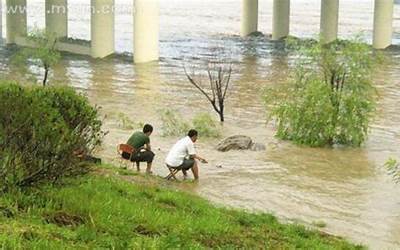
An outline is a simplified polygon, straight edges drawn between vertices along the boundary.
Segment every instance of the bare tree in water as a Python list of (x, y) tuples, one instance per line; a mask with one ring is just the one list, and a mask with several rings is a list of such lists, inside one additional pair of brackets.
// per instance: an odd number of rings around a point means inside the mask
[[(200, 69), (199, 71), (205, 70), (203, 74), (196, 73), (196, 69), (192, 66), (192, 71), (190, 74), (187, 70), (186, 66), (184, 66), (184, 71), (186, 76), (191, 84), (199, 90), (210, 103), (219, 116), (221, 122), (225, 121), (224, 113), (225, 107), (225, 102), (227, 95), (229, 89), (231, 84), (232, 66), (232, 62), (225, 62), (221, 60), (215, 59), (211, 59), (206, 61), (206, 65), (205, 69)], [(207, 80), (207, 84), (203, 83), (203, 79), (206, 75)]]

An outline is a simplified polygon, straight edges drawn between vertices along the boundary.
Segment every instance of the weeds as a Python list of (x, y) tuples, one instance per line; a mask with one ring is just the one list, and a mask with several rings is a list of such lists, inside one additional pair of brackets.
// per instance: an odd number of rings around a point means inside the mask
[(168, 109), (166, 109), (161, 111), (162, 131), (162, 135), (165, 136), (182, 136), (186, 135), (190, 128), (190, 124), (189, 124), (183, 120), (185, 119), (180, 115), (172, 110)]
[(192, 121), (193, 125), (194, 128), (198, 131), (201, 136), (206, 137), (220, 137), (221, 135), (221, 131), (220, 126), (209, 114), (205, 113), (200, 113), (195, 116)]
[(389, 174), (393, 176), (394, 180), (398, 183), (400, 183), (400, 163), (395, 159), (391, 158), (385, 163), (385, 167), (389, 172)]
[(196, 115), (190, 123), (185, 121), (183, 117), (176, 112), (172, 110), (162, 110), (161, 115), (163, 136), (182, 136), (186, 135), (188, 131), (192, 128), (196, 129), (201, 137), (210, 138), (217, 138), (221, 136), (221, 127), (209, 114), (205, 113), (200, 113)]
[(141, 129), (145, 124), (142, 122), (136, 122), (129, 118), (126, 114), (122, 113), (118, 113), (117, 118), (118, 122), (118, 126), (122, 129), (126, 130)]

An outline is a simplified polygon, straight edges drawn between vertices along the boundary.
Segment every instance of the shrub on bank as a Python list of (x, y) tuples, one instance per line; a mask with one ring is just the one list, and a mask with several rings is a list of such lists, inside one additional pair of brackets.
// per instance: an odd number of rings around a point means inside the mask
[(55, 182), (61, 177), (81, 173), (85, 170), (77, 164), (79, 160), (79, 155), (91, 154), (95, 148), (100, 144), (102, 136), (101, 127), (101, 122), (98, 118), (98, 110), (90, 105), (87, 99), (83, 96), (75, 93), (73, 89), (62, 87), (41, 88), (35, 87), (24, 87), (11, 83), (0, 83), (0, 190), (6, 190), (13, 187), (24, 187), (33, 185), (40, 182)]
[(347, 42), (338, 41), (327, 45), (320, 43), (307, 43), (294, 52), (298, 59), (291, 79), (282, 86), (267, 89), (265, 98), (269, 111), (269, 115), (277, 122), (277, 137), (298, 143), (313, 146), (320, 146), (337, 144), (359, 146), (367, 139), (370, 121), (375, 111), (376, 97), (376, 91), (373, 86), (372, 75), (379, 58), (372, 51), (368, 45), (357, 39), (353, 41)]

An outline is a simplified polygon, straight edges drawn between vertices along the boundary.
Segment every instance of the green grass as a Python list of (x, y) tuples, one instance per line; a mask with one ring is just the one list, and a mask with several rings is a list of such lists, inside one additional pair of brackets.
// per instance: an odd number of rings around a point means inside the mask
[[(23, 192), (16, 192), (5, 194), (0, 197), (0, 249), (167, 249), (171, 248), (192, 249), (216, 248), (221, 249), (249, 248), (254, 249), (266, 248), (273, 249), (360, 249), (363, 247), (353, 245), (344, 240), (315, 231), (308, 231), (303, 226), (279, 223), (274, 216), (266, 214), (252, 214), (241, 211), (215, 207), (206, 200), (184, 192), (174, 190), (158, 178), (128, 175), (124, 172), (121, 177), (113, 170), (103, 169), (101, 174), (93, 174), (74, 180), (69, 180), (62, 186), (46, 186)], [(141, 178), (136, 182), (134, 178)]]

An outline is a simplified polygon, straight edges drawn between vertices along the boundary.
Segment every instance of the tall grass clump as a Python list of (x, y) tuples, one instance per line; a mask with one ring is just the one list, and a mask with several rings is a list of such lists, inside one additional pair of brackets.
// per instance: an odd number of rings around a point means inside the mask
[(172, 110), (167, 109), (161, 112), (161, 116), (163, 136), (185, 136), (190, 129), (196, 129), (201, 137), (211, 138), (212, 137), (221, 137), (221, 131), (220, 124), (213, 119), (212, 116), (206, 113), (202, 113), (196, 114), (194, 118), (190, 121), (186, 121), (180, 114)]
[(184, 118), (176, 112), (172, 110), (168, 109), (165, 109), (160, 112), (162, 124), (162, 135), (165, 136), (185, 136), (190, 128), (190, 124), (184, 121)]
[(86, 169), (79, 167), (79, 155), (90, 155), (100, 143), (103, 135), (101, 128), (101, 122), (98, 117), (98, 110), (90, 105), (86, 97), (78, 94), (72, 89), (64, 87), (41, 88), (37, 87), (24, 87), (11, 83), (0, 83), (0, 192), (13, 188), (31, 186), (41, 182), (56, 182), (60, 177), (83, 173)]
[(193, 126), (199, 133), (201, 136), (206, 137), (220, 137), (221, 133), (220, 124), (213, 119), (212, 116), (207, 113), (199, 113), (192, 119)]
[(130, 130), (134, 129), (143, 128), (145, 124), (143, 122), (139, 121), (135, 121), (125, 114), (120, 112), (120, 113), (117, 114), (118, 126), (123, 129), (126, 130)]
[(374, 114), (376, 103), (376, 91), (373, 85), (373, 77), (374, 67), (380, 62), (380, 57), (373, 52), (369, 46), (358, 38), (348, 42), (338, 41), (328, 44), (324, 44), (315, 42), (304, 45), (291, 44), (297, 59), (292, 75), (289, 81), (279, 87), (273, 87), (266, 90), (265, 99), (270, 117), (276, 121), (277, 129), (277, 137), (297, 143), (316, 147), (320, 146), (337, 144), (355, 146), (360, 146), (367, 138), (370, 122)]

